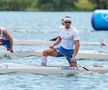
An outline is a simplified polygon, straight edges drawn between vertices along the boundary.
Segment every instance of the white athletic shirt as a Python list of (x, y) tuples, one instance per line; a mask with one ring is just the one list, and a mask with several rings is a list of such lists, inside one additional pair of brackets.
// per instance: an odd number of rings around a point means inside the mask
[(5, 28), (4, 27), (0, 27), (1, 34), (0, 35), (0, 39), (7, 40), (9, 40), (3, 35), (3, 31), (1, 31)]
[(74, 42), (75, 40), (79, 40), (79, 34), (77, 30), (77, 29), (72, 26), (68, 29), (64, 28), (66, 27), (62, 28), (62, 29), (59, 35), (61, 39), (60, 46), (61, 46), (66, 49), (73, 49), (74, 47)]

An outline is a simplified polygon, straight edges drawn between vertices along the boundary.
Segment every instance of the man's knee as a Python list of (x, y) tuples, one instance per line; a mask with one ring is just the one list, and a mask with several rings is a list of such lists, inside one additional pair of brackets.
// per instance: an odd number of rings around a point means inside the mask
[(49, 49), (51, 50), (44, 50), (42, 54), (44, 56), (54, 56), (55, 52), (55, 50), (53, 49)]
[(42, 55), (45, 56), (47, 56), (47, 51), (45, 51), (47, 50), (43, 51)]

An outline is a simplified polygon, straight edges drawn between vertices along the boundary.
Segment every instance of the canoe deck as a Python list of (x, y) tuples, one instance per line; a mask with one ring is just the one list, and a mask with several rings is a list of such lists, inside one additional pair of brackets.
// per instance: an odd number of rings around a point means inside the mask
[[(70, 74), (74, 74), (87, 72), (89, 71), (87, 71), (81, 67), (73, 68), (74, 67), (62, 66), (47, 66), (33, 65), (20, 64), (10, 63), (4, 63), (0, 64), (0, 74), (11, 73), (19, 72), (28, 73), (40, 74), (45, 75), (60, 75), (65, 74), (66, 75)], [(88, 67), (86, 68), (90, 70), (90, 72), (91, 72), (103, 74), (108, 73), (108, 67)]]

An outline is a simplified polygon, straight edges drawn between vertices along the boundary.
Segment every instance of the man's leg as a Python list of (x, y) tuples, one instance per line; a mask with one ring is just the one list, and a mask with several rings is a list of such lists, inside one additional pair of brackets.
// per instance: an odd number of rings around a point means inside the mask
[(7, 49), (8, 51), (10, 48), (10, 41), (8, 40), (4, 40), (4, 44), (3, 44)]
[(74, 63), (71, 59), (72, 58), (67, 58), (67, 59), (69, 63), (70, 67), (77, 67), (77, 63), (75, 59)]
[(47, 62), (47, 56), (42, 56), (42, 60), (41, 64), (42, 66), (46, 66)]
[(72, 61), (71, 59), (74, 52), (74, 50), (70, 50), (65, 52), (67, 60), (68, 60), (70, 67), (77, 67), (77, 62), (75, 58), (75, 61)]
[(56, 56), (57, 54), (55, 49), (51, 48), (50, 49), (43, 51), (42, 56), (42, 60), (41, 64), (42, 66), (46, 66), (47, 62), (47, 56)]

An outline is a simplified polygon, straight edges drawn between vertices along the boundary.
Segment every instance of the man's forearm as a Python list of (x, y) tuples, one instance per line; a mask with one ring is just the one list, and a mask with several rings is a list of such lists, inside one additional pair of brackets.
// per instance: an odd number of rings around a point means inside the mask
[(61, 42), (61, 38), (59, 36), (54, 43), (53, 42), (54, 46), (59, 44)]
[(11, 37), (10, 42), (10, 47), (12, 50), (13, 46), (13, 39)]
[(80, 44), (79, 45), (79, 40), (75, 41), (75, 48), (74, 52), (72, 56), (76, 56), (79, 50)]

